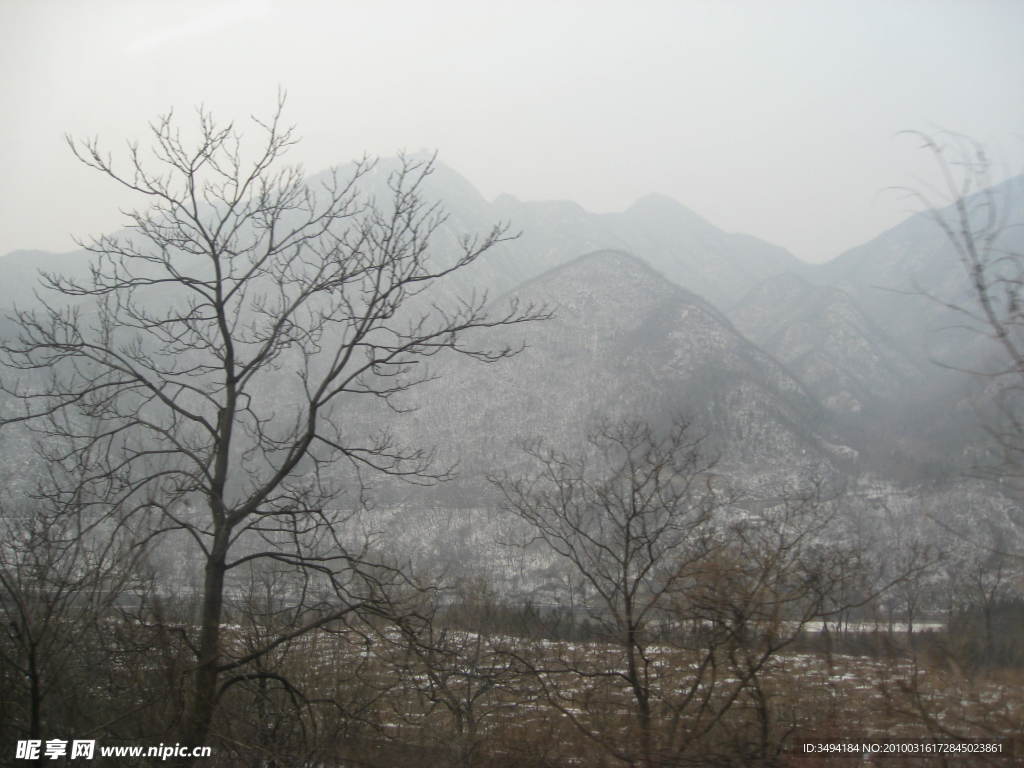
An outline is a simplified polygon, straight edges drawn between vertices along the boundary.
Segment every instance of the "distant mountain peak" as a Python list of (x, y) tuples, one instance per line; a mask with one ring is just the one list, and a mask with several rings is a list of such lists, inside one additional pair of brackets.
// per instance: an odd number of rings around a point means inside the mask
[(683, 218), (710, 227), (714, 226), (712, 224), (672, 197), (661, 193), (650, 193), (639, 198), (624, 212), (628, 214), (637, 214), (660, 218), (664, 217)]
[(642, 270), (647, 273), (656, 274), (647, 262), (622, 249), (600, 249), (580, 256), (566, 264), (567, 267), (574, 264), (583, 265), (590, 263), (595, 264), (602, 263), (618, 267), (627, 267), (631, 269)]
[(601, 271), (615, 274), (615, 281), (624, 281), (639, 278), (649, 281), (653, 279), (657, 283), (664, 283), (665, 287), (688, 294), (691, 293), (673, 283), (655, 269), (646, 261), (625, 250), (617, 249), (600, 249), (580, 256), (550, 270), (547, 274), (579, 272)]

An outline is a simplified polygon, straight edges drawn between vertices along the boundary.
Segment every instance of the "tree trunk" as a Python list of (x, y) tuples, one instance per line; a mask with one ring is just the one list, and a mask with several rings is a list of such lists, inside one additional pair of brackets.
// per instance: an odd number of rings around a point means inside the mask
[(206, 564), (200, 631), (199, 654), (194, 675), (193, 696), (181, 744), (191, 747), (205, 746), (216, 702), (218, 676), (220, 635), (226, 562), (226, 544), (228, 536), (218, 536)]
[[(41, 710), (42, 704), (42, 694), (39, 668), (38, 670), (36, 647), (34, 643), (29, 647), (28, 666), (30, 682), (30, 707), (29, 740), (42, 740)], [(39, 766), (44, 765), (44, 758), (41, 756), (34, 761), (34, 765)]]
[[(642, 760), (642, 765), (646, 768), (650, 768), (654, 765), (653, 750), (653, 739), (649, 695), (649, 691), (637, 660), (638, 647), (635, 627), (630, 623), (627, 629), (626, 637), (627, 667), (628, 680), (631, 686), (635, 701), (637, 718), (640, 729)], [(632, 611), (630, 606), (626, 611), (631, 623)]]

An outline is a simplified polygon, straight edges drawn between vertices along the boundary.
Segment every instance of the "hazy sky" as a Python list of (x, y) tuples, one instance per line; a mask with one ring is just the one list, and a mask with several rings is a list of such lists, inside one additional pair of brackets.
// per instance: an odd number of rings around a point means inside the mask
[(650, 191), (669, 194), (724, 229), (758, 235), (814, 262), (830, 258), (901, 220), (911, 204), (884, 188), (929, 177), (929, 161), (901, 129), (958, 130), (984, 141), (1000, 163), (999, 178), (1024, 168), (1024, 4), (1018, 0), (741, 2), (431, 2), (227, 0), (157, 2), (134, 0), (0, 0), (3, 171), (0, 175), (0, 254), (18, 248), (71, 249), (71, 237), (118, 228), (117, 206), (132, 204), (98, 175), (75, 164), (62, 135), (98, 136), (116, 152), (127, 138), (143, 138), (147, 121), (173, 106), (184, 117), (201, 101), (223, 119), (269, 113), (279, 85), (288, 91), (288, 114), (304, 139), (290, 157), (313, 172), (360, 155), (437, 148), (442, 161), (464, 175), (489, 199), (504, 191), (523, 199), (572, 199), (595, 211), (619, 210)]

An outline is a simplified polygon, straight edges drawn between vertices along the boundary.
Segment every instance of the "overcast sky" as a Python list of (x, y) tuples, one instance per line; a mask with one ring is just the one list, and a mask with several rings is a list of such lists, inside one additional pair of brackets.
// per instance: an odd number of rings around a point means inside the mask
[(3, 171), (0, 175), (0, 253), (22, 248), (70, 250), (72, 237), (118, 228), (118, 205), (132, 204), (99, 176), (75, 164), (62, 135), (98, 136), (115, 151), (128, 139), (143, 137), (147, 121), (173, 106), (183, 115), (201, 101), (223, 119), (270, 112), (279, 85), (288, 90), (288, 116), (305, 139), (290, 155), (311, 173), (360, 155), (437, 148), (442, 161), (464, 175), (490, 199), (505, 191), (522, 199), (573, 199), (592, 211), (620, 210), (650, 191), (669, 194), (725, 230), (755, 234), (813, 262), (831, 258), (901, 220), (912, 206), (885, 188), (927, 179), (932, 168), (903, 129), (958, 130), (984, 141), (1000, 165), (996, 177), (1017, 174), (1024, 165), (1024, 6), (1019, 0), (742, 2), (401, 2), (270, 0), (149, 1), (129, 0), (0, 0)]

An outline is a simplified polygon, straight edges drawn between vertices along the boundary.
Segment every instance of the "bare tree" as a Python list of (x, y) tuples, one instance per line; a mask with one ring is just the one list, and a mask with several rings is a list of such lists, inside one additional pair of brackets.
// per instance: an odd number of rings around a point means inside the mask
[[(232, 124), (219, 124), (205, 108), (198, 111), (198, 135), (189, 143), (171, 113), (151, 124), (151, 152), (129, 143), (126, 166), (118, 166), (96, 141), (68, 142), (79, 160), (140, 197), (143, 208), (129, 211), (126, 232), (96, 238), (83, 245), (96, 258), (84, 280), (44, 274), (41, 307), (14, 313), (21, 335), (0, 344), (3, 365), (21, 374), (3, 381), (3, 389), (26, 405), (20, 420), (53, 440), (48, 460), (76, 470), (77, 482), (53, 487), (51, 496), (87, 498), (86, 514), (134, 527), (140, 545), (177, 530), (201, 550), (204, 569), (189, 709), (179, 740), (189, 745), (205, 744), (223, 679), (307, 630), (380, 605), (380, 592), (403, 575), (367, 561), (366, 548), (341, 540), (339, 523), (346, 513), (330, 505), (341, 488), (356, 489), (347, 509), (357, 508), (366, 472), (431, 483), (447, 476), (424, 447), (399, 445), (386, 428), (363, 434), (353, 416), (379, 402), (403, 411), (401, 396), (433, 376), (427, 361), (444, 350), (491, 362), (514, 355), (513, 347), (488, 347), (474, 331), (544, 318), (544, 310), (512, 304), (492, 314), (483, 295), (448, 301), (437, 286), (510, 236), (502, 225), (479, 237), (464, 237), (456, 254), (433, 254), (430, 242), (447, 221), (441, 208), (424, 200), (421, 189), (433, 163), (403, 158), (388, 178), (387, 200), (369, 199), (359, 191), (375, 168), (363, 159), (344, 177), (337, 170), (311, 188), (298, 167), (281, 166), (282, 157), (298, 139), (282, 121), (283, 96), (269, 120), (252, 119), (260, 140), (250, 146)], [(264, 557), (302, 571), (302, 620), (254, 650), (238, 651), (223, 636), (225, 593), (233, 570)]]
[(386, 650), (381, 656), (402, 682), (400, 690), (415, 701), (415, 706), (405, 708), (404, 717), (413, 715), (428, 744), (439, 745), (441, 754), (450, 753), (452, 764), (465, 768), (485, 764), (486, 743), (493, 742), (496, 723), (516, 710), (514, 685), (517, 677), (514, 661), (507, 650), (511, 640), (494, 634), (489, 622), (500, 607), (496, 596), (484, 579), (473, 579), (451, 590), (425, 590), (419, 595), (421, 604), (416, 616), (386, 627), (382, 644)]
[[(996, 188), (991, 181), (992, 159), (975, 139), (951, 132), (932, 134), (910, 132), (933, 158), (941, 180), (936, 189), (907, 189), (944, 237), (959, 267), (952, 285), (929, 291), (916, 286), (914, 291), (946, 310), (953, 319), (950, 325), (969, 332), (983, 354), (936, 362), (976, 377), (984, 386), (975, 406), (987, 439), (972, 446), (973, 464), (959, 477), (992, 482), (984, 491), (1006, 504), (993, 505), (971, 504), (968, 512), (943, 516), (930, 511), (927, 516), (946, 535), (948, 594), (951, 621), (948, 639), (957, 652), (945, 648), (944, 660), (959, 678), (961, 669), (980, 660), (993, 664), (996, 635), (993, 624), (998, 608), (1012, 596), (1024, 558), (1024, 505), (1024, 253), (1024, 222), (1019, 211), (1019, 179)], [(950, 717), (939, 717), (937, 698), (916, 673), (909, 683), (898, 687), (912, 715), (931, 731), (954, 740), (981, 733), (1007, 733), (994, 707), (983, 725), (965, 719), (951, 728)]]
[(989, 439), (978, 452), (970, 473), (994, 482), (997, 493), (1011, 500), (1005, 521), (986, 520), (983, 525), (955, 526), (940, 520), (935, 521), (948, 533), (966, 542), (969, 556), (954, 557), (955, 579), (977, 602), (985, 621), (985, 653), (991, 655), (993, 648), (992, 616), (999, 603), (1008, 599), (1024, 559), (1024, 429), (1024, 224), (1010, 184), (999, 190), (990, 185), (991, 160), (980, 143), (963, 135), (947, 133), (937, 136), (915, 133), (934, 159), (944, 184), (940, 198), (911, 190), (953, 249), (962, 268), (961, 293), (952, 297), (924, 294), (956, 315), (968, 329), (991, 343), (988, 367), (966, 370), (985, 381), (985, 401), (978, 416)]
[(102, 639), (104, 620), (112, 616), (115, 603), (134, 577), (130, 559), (125, 558), (119, 539), (94, 530), (72, 509), (52, 510), (36, 502), (0, 508), (0, 616), (4, 628), (0, 632), (0, 661), (5, 669), (5, 698), (12, 708), (3, 718), (7, 737), (44, 739), (44, 727), (61, 728), (68, 732), (96, 724), (89, 717), (89, 702), (111, 714), (122, 702), (98, 701), (90, 695), (96, 681), (83, 679), (87, 673), (110, 663)]
[(1021, 559), (1007, 553), (1005, 543), (1010, 537), (1009, 532), (1001, 531), (990, 523), (979, 528), (970, 539), (960, 539), (952, 544), (948, 593), (952, 604), (951, 625), (961, 625), (957, 634), (967, 650), (963, 661), (970, 666), (999, 666), (996, 651), (998, 635), (995, 625), (996, 615), (1000, 608), (1020, 597), (1022, 589)]
[(603, 424), (588, 436), (586, 452), (570, 457), (536, 442), (524, 448), (537, 464), (537, 474), (527, 478), (495, 477), (508, 509), (532, 527), (538, 539), (582, 577), (589, 590), (591, 616), (604, 629), (604, 636), (622, 651), (624, 668), (589, 669), (588, 658), (557, 659), (547, 672), (576, 674), (583, 679), (621, 679), (629, 686), (640, 742), (637, 755), (611, 732), (602, 732), (583, 723), (568, 700), (569, 690), (545, 681), (543, 661), (533, 669), (553, 704), (610, 753), (631, 763), (654, 765), (657, 666), (651, 650), (660, 609), (687, 574), (689, 565), (706, 557), (710, 544), (708, 520), (722, 501), (713, 484), (712, 462), (702, 455), (701, 441), (692, 436), (686, 423), (678, 421), (667, 435), (657, 435), (650, 426), (639, 422)]
[[(1001, 193), (991, 186), (991, 160), (979, 142), (953, 132), (935, 136), (912, 131), (935, 160), (944, 186), (936, 191), (909, 190), (909, 194), (921, 204), (954, 251), (962, 271), (959, 294), (946, 295), (920, 290), (925, 296), (953, 313), (961, 326), (992, 342), (994, 351), (986, 369), (966, 371), (988, 378), (996, 414), (986, 419), (985, 427), (997, 449), (997, 462), (980, 467), (1013, 487), (1018, 496), (1024, 489), (1024, 317), (1024, 243), (1021, 239), (1024, 223), (1015, 212), (1014, 202), (1007, 187)], [(956, 368), (956, 362), (938, 361)]]
[(732, 489), (684, 421), (677, 421), (662, 433), (643, 423), (604, 424), (589, 437), (585, 451), (571, 457), (537, 444), (526, 447), (538, 469), (526, 478), (496, 477), (508, 508), (531, 527), (537, 540), (587, 585), (582, 600), (597, 628), (597, 643), (555, 644), (519, 657), (553, 707), (603, 752), (631, 766), (677, 765), (695, 755), (721, 751), (722, 759), (775, 760), (792, 725), (780, 723), (765, 675), (773, 660), (815, 619), (832, 617), (878, 594), (857, 588), (866, 582), (859, 551), (829, 541), (835, 496), (819, 484), (759, 497)]

